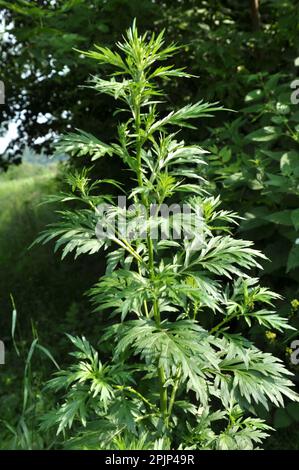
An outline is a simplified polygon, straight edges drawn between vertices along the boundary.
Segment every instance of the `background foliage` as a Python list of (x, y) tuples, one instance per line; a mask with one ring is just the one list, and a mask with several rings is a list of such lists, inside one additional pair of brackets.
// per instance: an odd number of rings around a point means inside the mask
[[(271, 261), (264, 264), (263, 282), (285, 297), (279, 304), (279, 313), (290, 318), (293, 325), (298, 329), (298, 295), (299, 255), (297, 242), (299, 225), (298, 206), (298, 106), (290, 103), (290, 83), (298, 77), (299, 36), (298, 25), (299, 6), (297, 0), (281, 2), (266, 0), (260, 2), (260, 21), (256, 12), (252, 13), (250, 1), (149, 1), (116, 0), (31, 1), (0, 1), (7, 30), (1, 41), (1, 78), (6, 84), (6, 105), (0, 107), (3, 134), (10, 120), (18, 121), (19, 136), (0, 158), (0, 165), (6, 169), (9, 162), (18, 161), (26, 145), (52, 153), (53, 135), (77, 128), (93, 133), (108, 142), (115, 131), (114, 100), (108, 96), (95, 99), (90, 89), (77, 87), (98, 71), (97, 65), (74, 52), (72, 48), (89, 49), (94, 42), (111, 46), (136, 16), (140, 30), (166, 28), (168, 39), (185, 45), (183, 51), (174, 59), (177, 67), (185, 66), (201, 78), (185, 80), (183, 86), (178, 80), (169, 84), (165, 111), (201, 99), (218, 101), (237, 112), (217, 116), (195, 134), (186, 129), (183, 136), (195, 144), (204, 140), (210, 151), (207, 175), (213, 192), (219, 193), (229, 209), (237, 210), (245, 218), (240, 227), (240, 236), (254, 240), (257, 246), (265, 252)], [(93, 317), (84, 315), (88, 300), (82, 300), (82, 293), (95, 281), (99, 260), (89, 261), (88, 266), (82, 261), (61, 264), (48, 247), (35, 247), (27, 254), (27, 249), (42, 227), (56, 216), (47, 206), (37, 207), (37, 201), (62, 183), (51, 170), (25, 167), (11, 170), (1, 177), (0, 189), (1, 211), (0, 223), (1, 293), (1, 334), (8, 343), (11, 357), (14, 355), (10, 341), (10, 292), (14, 295), (19, 311), (19, 323), (25, 348), (32, 338), (32, 318), (45, 345), (51, 347), (64, 330), (75, 334), (83, 328), (92, 335)], [(289, 363), (289, 336), (281, 336), (269, 330), (266, 335), (256, 327), (251, 330), (252, 338), (278, 355), (296, 372), (296, 368)], [(19, 395), (15, 392), (22, 365), (14, 360), (1, 376), (5, 384), (0, 393), (14, 403), (15, 409), (19, 409)], [(294, 426), (299, 412), (293, 410), (270, 417), (275, 427)], [(119, 173), (119, 165), (96, 162), (94, 172), (110, 178)], [(276, 438), (268, 443), (277, 446), (298, 446), (298, 437), (289, 438), (291, 431), (285, 431), (286, 444)], [(63, 362), (66, 348), (63, 340), (56, 354)], [(45, 359), (38, 370), (52, 368)], [(70, 165), (80, 165), (80, 159), (72, 158)], [(41, 379), (36, 376), (37, 388)]]

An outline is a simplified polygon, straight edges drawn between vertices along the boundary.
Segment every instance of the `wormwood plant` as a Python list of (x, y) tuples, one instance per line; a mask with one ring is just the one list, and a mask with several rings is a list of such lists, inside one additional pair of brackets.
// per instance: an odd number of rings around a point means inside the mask
[[(125, 208), (118, 205), (115, 196), (102, 193), (101, 184), (119, 186), (118, 181), (101, 179), (91, 180), (88, 169), (68, 175), (70, 191), (51, 198), (64, 202), (77, 201), (80, 208), (61, 211), (61, 222), (48, 228), (38, 239), (43, 243), (56, 238), (56, 248), (63, 247), (63, 257), (72, 251), (77, 255), (98, 253), (102, 249), (108, 249), (106, 273), (89, 292), (96, 311), (107, 316), (107, 328), (100, 334), (98, 350), (94, 348), (85, 337), (69, 337), (75, 348), (74, 363), (65, 370), (59, 371), (46, 387), (58, 393), (58, 407), (44, 417), (42, 427), (57, 426), (57, 432), (65, 433), (66, 447), (105, 449), (171, 448), (218, 449), (251, 449), (262, 442), (270, 428), (259, 416), (259, 410), (270, 402), (283, 407), (285, 397), (297, 400), (287, 371), (279, 359), (258, 349), (238, 332), (238, 325), (256, 323), (279, 332), (289, 327), (285, 319), (273, 312), (272, 301), (280, 297), (261, 285), (250, 273), (260, 267), (259, 261), (265, 256), (253, 248), (251, 242), (233, 238), (230, 227), (237, 224), (238, 216), (233, 212), (221, 210), (219, 198), (209, 196), (205, 191), (201, 170), (206, 152), (199, 145), (187, 145), (179, 138), (178, 129), (184, 126), (195, 127), (198, 120), (222, 109), (215, 103), (198, 102), (161, 116), (157, 108), (163, 95), (156, 82), (161, 79), (191, 77), (186, 72), (171, 65), (159, 65), (179, 50), (175, 44), (164, 46), (164, 33), (139, 36), (135, 22), (121, 43), (117, 43), (118, 52), (99, 46), (84, 55), (98, 61), (99, 65), (112, 66), (113, 72), (108, 79), (93, 77), (90, 84), (96, 91), (110, 95), (121, 102), (126, 120), (118, 125), (118, 141), (108, 144), (85, 132), (70, 133), (61, 139), (57, 151), (80, 157), (89, 156), (93, 160), (103, 157), (120, 157), (128, 169), (128, 175), (136, 184), (126, 192), (127, 200), (135, 203), (128, 216), (132, 222), (130, 234), (125, 234), (118, 228), (101, 237), (97, 229), (110, 228), (117, 215), (124, 216)], [(152, 237), (153, 227), (165, 232), (165, 219), (159, 211), (171, 202), (179, 202), (189, 208), (191, 215), (186, 224), (175, 212), (166, 220), (173, 233), (185, 229), (183, 237)], [(98, 210), (102, 203), (110, 203), (104, 215)], [(146, 208), (140, 216), (140, 207)]]

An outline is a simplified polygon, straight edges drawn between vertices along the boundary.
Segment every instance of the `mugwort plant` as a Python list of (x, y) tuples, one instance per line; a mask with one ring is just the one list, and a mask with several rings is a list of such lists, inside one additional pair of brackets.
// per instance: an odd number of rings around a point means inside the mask
[[(56, 248), (63, 248), (63, 257), (72, 252), (77, 255), (94, 255), (106, 249), (106, 272), (89, 292), (95, 311), (107, 318), (105, 330), (100, 332), (98, 347), (92, 346), (86, 338), (69, 336), (74, 348), (72, 364), (48, 382), (47, 388), (57, 394), (57, 407), (43, 417), (42, 428), (57, 427), (57, 432), (66, 434), (66, 448), (101, 449), (254, 449), (267, 437), (270, 428), (259, 416), (260, 407), (284, 406), (284, 399), (298, 400), (292, 388), (291, 374), (277, 358), (260, 350), (243, 335), (247, 326), (254, 324), (280, 332), (291, 327), (273, 309), (273, 303), (279, 295), (260, 285), (255, 274), (265, 256), (253, 248), (253, 242), (233, 237), (233, 228), (239, 223), (237, 214), (221, 209), (220, 199), (207, 194), (202, 172), (207, 152), (197, 144), (188, 145), (180, 137), (179, 130), (183, 127), (195, 129), (200, 120), (224, 109), (216, 103), (197, 102), (162, 115), (159, 106), (164, 95), (158, 84), (166, 80), (191, 77), (184, 70), (160, 63), (172, 57), (180, 48), (174, 44), (165, 45), (164, 33), (139, 35), (135, 21), (115, 50), (100, 46), (82, 54), (113, 70), (107, 78), (92, 76), (89, 86), (98, 92), (110, 95), (120, 102), (124, 120), (119, 123), (115, 142), (105, 143), (87, 132), (79, 131), (65, 135), (59, 141), (58, 150), (74, 157), (105, 158), (121, 158), (134, 182), (133, 188), (126, 189), (113, 179), (92, 179), (88, 168), (71, 172), (67, 178), (70, 190), (50, 198), (65, 204), (73, 200), (72, 206), (60, 212), (61, 220), (41, 234), (37, 241), (44, 243), (56, 238)], [(109, 184), (123, 191), (134, 206), (132, 219), (140, 225), (142, 233), (132, 230), (132, 236), (116, 227), (108, 236), (97, 236), (97, 230), (123, 214), (125, 208), (118, 204), (113, 194), (104, 194), (100, 187)], [(171, 230), (180, 230), (182, 223), (174, 211), (165, 218), (158, 212), (163, 205), (184, 204), (192, 215), (186, 234), (179, 237), (152, 237), (152, 227), (162, 227), (166, 220)], [(97, 210), (103, 203), (109, 206), (104, 216)], [(142, 217), (138, 218), (138, 210), (142, 206)]]

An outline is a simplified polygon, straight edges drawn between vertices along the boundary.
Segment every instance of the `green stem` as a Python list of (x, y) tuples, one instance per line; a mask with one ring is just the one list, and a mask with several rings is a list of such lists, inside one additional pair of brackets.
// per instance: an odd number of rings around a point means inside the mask
[(175, 400), (176, 395), (179, 383), (181, 372), (181, 367), (179, 366), (175, 381), (172, 391), (171, 396), (169, 402), (167, 417), (167, 423), (169, 419), (170, 418)]
[(148, 400), (140, 393), (132, 387), (128, 386), (120, 386), (118, 385), (113, 387), (121, 391), (127, 391), (135, 395), (147, 404), (151, 409), (155, 409), (157, 412), (157, 409), (155, 405), (153, 404)]
[[(114, 236), (113, 241), (120, 246), (130, 253), (137, 261), (139, 263), (143, 262), (141, 257), (134, 249), (127, 240), (119, 236), (118, 230), (114, 228), (116, 227), (111, 226), (111, 228), (115, 229), (116, 238)], [(91, 208), (96, 212), (97, 212), (97, 208), (91, 201), (87, 201)]]
[(232, 315), (228, 317), (227, 317), (217, 325), (210, 330), (210, 334), (214, 334), (215, 333), (223, 326), (227, 323), (231, 321), (234, 318), (238, 316), (239, 315)]
[(167, 390), (164, 385), (166, 380), (164, 368), (159, 366), (158, 369), (159, 382), (160, 394), (160, 408), (164, 423), (165, 423), (166, 427), (168, 426), (167, 405)]
[[(143, 188), (142, 167), (141, 155), (142, 149), (142, 141), (140, 135), (140, 127), (141, 123), (140, 116), (140, 103), (137, 101), (135, 108), (135, 120), (136, 142), (137, 177), (139, 187)], [(165, 425), (167, 425), (167, 390), (165, 387), (166, 378), (164, 368), (158, 365), (157, 372), (158, 372), (160, 395), (160, 409)], [(148, 228), (147, 235), (147, 243), (149, 259), (148, 266), (149, 275), (153, 285), (155, 281), (154, 260), (154, 254), (153, 243)], [(158, 302), (156, 298), (154, 298), (153, 305), (154, 319), (158, 328), (161, 322)], [(149, 218), (149, 201), (145, 194), (142, 194), (141, 197)]]
[[(142, 172), (141, 154), (142, 148), (142, 143), (140, 135), (140, 126), (141, 122), (140, 117), (140, 105), (141, 104), (137, 103), (135, 109), (135, 119), (136, 141), (136, 149), (137, 171), (137, 175), (138, 183), (139, 187), (143, 187)], [(142, 195), (142, 199), (144, 200), (144, 195)]]

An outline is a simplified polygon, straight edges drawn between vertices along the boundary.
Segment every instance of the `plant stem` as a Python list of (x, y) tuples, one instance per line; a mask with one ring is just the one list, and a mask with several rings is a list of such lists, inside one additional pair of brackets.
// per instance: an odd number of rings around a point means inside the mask
[(172, 391), (171, 396), (169, 402), (168, 410), (167, 415), (167, 423), (169, 419), (170, 418), (175, 400), (176, 395), (179, 383), (179, 381), (181, 373), (181, 367), (179, 366), (175, 381)]
[[(142, 262), (142, 258), (141, 257), (134, 249), (127, 240), (119, 236), (118, 230), (114, 227), (110, 225), (111, 229), (115, 229), (116, 235), (113, 239), (114, 242), (123, 248), (127, 251), (140, 263)], [(97, 213), (98, 210), (96, 206), (90, 201), (88, 201), (89, 204), (92, 209)]]
[(166, 380), (164, 368), (159, 366), (158, 369), (159, 382), (160, 390), (160, 409), (163, 419), (164, 422), (167, 428), (168, 425), (167, 406), (167, 390), (164, 385)]
[(223, 320), (217, 325), (210, 330), (210, 334), (214, 334), (215, 333), (224, 325), (230, 321), (238, 315), (232, 315), (228, 317), (227, 317)]
[[(137, 176), (138, 183), (139, 187), (143, 187), (141, 154), (142, 150), (142, 141), (140, 135), (140, 126), (141, 122), (140, 117), (140, 103), (136, 99), (135, 110), (135, 121), (136, 143)], [(160, 397), (160, 410), (165, 424), (167, 427), (167, 389), (164, 387), (166, 380), (164, 368), (158, 365), (157, 369), (159, 381)], [(149, 259), (148, 264), (149, 277), (153, 285), (155, 281), (154, 260), (154, 255), (153, 242), (150, 235), (149, 228), (147, 230), (147, 243)], [(158, 302), (156, 298), (154, 298), (153, 303), (154, 318), (157, 326), (159, 327), (161, 322)], [(147, 212), (147, 217), (149, 217), (149, 202), (147, 196), (142, 193), (141, 198)]]

